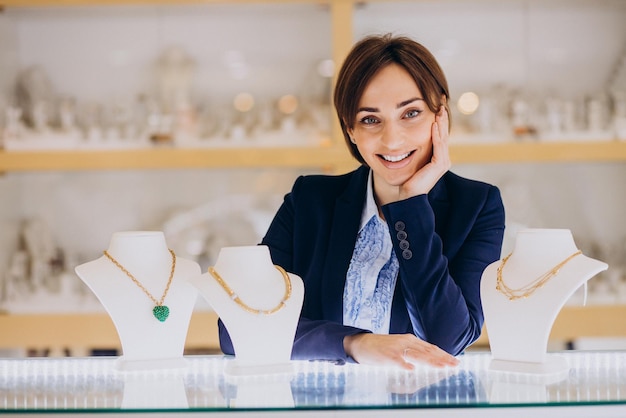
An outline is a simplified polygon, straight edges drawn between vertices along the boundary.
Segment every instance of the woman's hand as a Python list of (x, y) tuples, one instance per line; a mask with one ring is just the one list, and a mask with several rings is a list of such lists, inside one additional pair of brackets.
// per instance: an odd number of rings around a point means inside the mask
[(407, 370), (414, 370), (414, 363), (424, 363), (437, 367), (456, 366), (459, 362), (455, 357), (436, 346), (419, 339), (411, 334), (379, 334), (361, 333), (345, 337), (343, 344), (347, 354), (360, 364), (381, 365), (395, 365)]
[(448, 114), (444, 106), (441, 106), (440, 110), (436, 115), (431, 128), (431, 133), (433, 148), (433, 154), (430, 162), (419, 170), (406, 182), (400, 188), (400, 199), (404, 199), (422, 194), (427, 194), (434, 186), (437, 182), (451, 167), (448, 144), (448, 127), (449, 125)]

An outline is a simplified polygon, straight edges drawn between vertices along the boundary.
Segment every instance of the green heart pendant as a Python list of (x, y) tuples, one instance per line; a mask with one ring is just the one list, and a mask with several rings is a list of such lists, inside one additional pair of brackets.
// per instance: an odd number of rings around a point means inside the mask
[(170, 311), (168, 307), (164, 305), (158, 305), (154, 307), (152, 312), (156, 319), (157, 319), (161, 322), (163, 322), (168, 318)]

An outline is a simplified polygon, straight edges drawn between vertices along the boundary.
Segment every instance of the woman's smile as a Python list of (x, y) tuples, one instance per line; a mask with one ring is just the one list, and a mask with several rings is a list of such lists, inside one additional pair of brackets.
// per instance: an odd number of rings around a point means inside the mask
[(398, 155), (379, 155), (381, 158), (388, 162), (395, 163), (399, 162), (405, 159), (411, 155), (412, 155), (414, 151), (411, 151), (406, 153)]

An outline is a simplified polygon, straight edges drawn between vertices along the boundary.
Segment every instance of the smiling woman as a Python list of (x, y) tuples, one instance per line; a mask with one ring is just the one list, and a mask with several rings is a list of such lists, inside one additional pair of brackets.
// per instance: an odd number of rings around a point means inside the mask
[[(413, 78), (401, 65), (393, 63), (382, 68), (370, 81), (361, 98), (354, 127), (346, 129), (354, 150), (373, 171), (375, 192), (381, 205), (396, 200), (401, 193), (407, 197), (428, 192), (439, 176), (436, 172), (426, 184), (414, 185), (415, 181), (408, 182), (418, 170), (426, 166), (433, 158), (433, 137), (437, 138), (439, 146), (446, 146), (447, 141), (442, 136), (447, 134), (447, 113), (442, 105), (440, 110), (436, 113), (430, 110)], [(440, 171), (445, 171), (450, 165), (446, 150), (440, 153)], [(442, 96), (441, 102), (445, 103), (445, 96)], [(440, 133), (440, 125), (445, 129)], [(406, 190), (410, 186), (415, 190)]]
[[(339, 73), (335, 94), (335, 105), (346, 142), (352, 154), (362, 165), (353, 172), (338, 176), (315, 175), (300, 177), (284, 200), (262, 241), (269, 249), (274, 263), (301, 277), (305, 286), (304, 301), (292, 352), (293, 359), (321, 359), (376, 364), (392, 364), (411, 370), (418, 361), (437, 366), (452, 366), (459, 362), (454, 357), (479, 337), (483, 322), (480, 294), (480, 281), (483, 270), (500, 256), (504, 227), (504, 210), (498, 189), (488, 184), (459, 177), (451, 172), (448, 148), (449, 114), (449, 94), (445, 76), (431, 53), (420, 44), (408, 38), (386, 35), (368, 37), (357, 43), (348, 55)], [(233, 354), (233, 348), (227, 329), (220, 323), (220, 342), (223, 352)]]

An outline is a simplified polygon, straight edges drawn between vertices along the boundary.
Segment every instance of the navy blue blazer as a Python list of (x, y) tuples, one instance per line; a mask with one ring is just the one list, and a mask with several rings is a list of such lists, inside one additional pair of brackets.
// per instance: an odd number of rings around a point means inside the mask
[[(389, 228), (400, 268), (392, 305), (389, 333), (410, 333), (441, 348), (454, 355), (458, 354), (479, 337), (483, 322), (480, 294), (480, 281), (483, 270), (500, 257), (504, 228), (504, 209), (499, 191), (495, 186), (461, 177), (448, 171), (437, 183), (428, 195), (421, 195), (385, 205), (381, 208)], [(292, 359), (323, 359), (337, 361), (349, 361), (343, 347), (344, 336), (368, 331), (343, 325), (343, 294), (346, 276), (355, 245), (366, 196), (369, 167), (362, 166), (354, 171), (340, 176), (313, 175), (299, 177), (276, 214), (261, 244), (268, 246), (274, 263), (301, 277), (305, 287), (304, 301), (292, 352)], [(220, 320), (220, 345), (224, 353), (233, 355), (233, 347), (226, 330)]]

